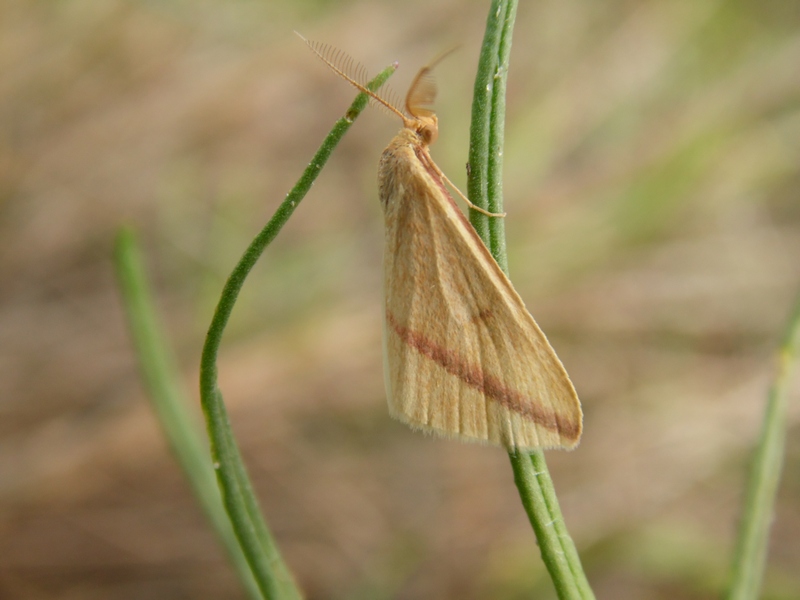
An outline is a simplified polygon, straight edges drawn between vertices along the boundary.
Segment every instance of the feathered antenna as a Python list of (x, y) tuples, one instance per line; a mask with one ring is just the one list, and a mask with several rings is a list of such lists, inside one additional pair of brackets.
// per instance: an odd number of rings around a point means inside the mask
[(446, 57), (457, 49), (456, 46), (437, 56), (437, 57), (427, 65), (420, 69), (410, 86), (406, 97), (405, 106), (409, 115), (419, 118), (432, 116), (435, 112), (428, 107), (432, 105), (435, 100), (438, 91), (435, 80), (432, 72), (434, 67)]
[[(295, 31), (295, 32), (322, 61), (337, 74), (383, 107), (401, 118), (406, 128), (415, 129), (415, 125), (424, 124), (426, 130), (433, 131), (434, 140), (437, 130), (437, 123), (433, 111), (427, 107), (435, 100), (437, 89), (432, 73), (434, 66), (456, 49), (455, 47), (441, 54), (427, 66), (421, 68), (408, 90), (405, 104), (408, 116), (398, 109), (399, 102), (390, 102), (366, 87), (367, 71), (363, 66), (348, 55), (332, 46), (316, 42), (311, 42)], [(471, 208), (491, 217), (504, 217), (505, 213), (492, 213), (472, 203), (446, 176), (431, 159), (430, 166)], [(429, 138), (425, 146), (431, 142)]]
[(372, 102), (376, 102), (382, 107), (401, 118), (405, 124), (409, 125), (410, 119), (397, 107), (402, 105), (397, 101), (397, 95), (388, 87), (384, 87), (383, 97), (365, 87), (369, 78), (365, 67), (346, 53), (330, 45), (308, 40), (295, 31), (296, 35), (301, 38), (312, 51), (319, 58), (333, 71), (352, 85), (361, 92), (367, 94)]

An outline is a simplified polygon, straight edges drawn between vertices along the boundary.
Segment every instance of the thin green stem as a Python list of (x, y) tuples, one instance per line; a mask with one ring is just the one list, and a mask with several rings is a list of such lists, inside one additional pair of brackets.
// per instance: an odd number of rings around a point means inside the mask
[[(469, 160), (468, 193), (473, 203), (494, 213), (503, 213), (502, 177), (506, 85), (513, 29), (517, 6), (516, 0), (492, 0), (480, 57), (474, 90)], [(543, 452), (513, 453), (509, 455), (520, 497), (538, 540), (543, 560), (560, 599), (590, 599), (594, 596), (584, 572), (577, 551), (564, 522)], [(470, 212), (470, 221), (502, 269), (508, 273), (503, 219), (486, 216), (474, 210)]]
[[(488, 211), (495, 213), (503, 213), (503, 157), (507, 79), (513, 31), (518, 1), (512, 0), (507, 5), (501, 26), (492, 81), (491, 113), (489, 121), (489, 145), (487, 179), (488, 201)], [(504, 222), (504, 218), (488, 218), (490, 247), (499, 265), (504, 271), (508, 273), (507, 255)]]
[[(338, 120), (295, 186), (288, 194), (271, 219), (246, 250), (226, 282), (207, 334), (200, 365), (200, 395), (211, 444), (211, 452), (223, 501), (245, 555), (260, 589), (266, 598), (301, 598), (300, 593), (283, 561), (261, 513), (231, 428), (220, 390), (217, 385), (217, 356), (223, 333), (245, 279), (266, 247), (276, 236), (312, 185), (335, 147), (368, 102), (367, 94), (359, 94), (344, 117)], [(395, 70), (393, 66), (386, 69), (367, 85), (374, 90), (381, 86)]]
[(594, 595), (581, 565), (580, 557), (568, 531), (560, 509), (552, 480), (549, 473), (543, 452), (539, 451), (531, 453), (509, 453), (515, 481), (524, 507), (538, 540), (543, 561), (553, 581), (559, 598), (588, 600), (593, 599)]
[(798, 297), (787, 326), (785, 336), (779, 349), (777, 374), (770, 390), (758, 446), (755, 453), (746, 492), (745, 506), (734, 556), (731, 583), (728, 594), (729, 600), (746, 600), (755, 599), (759, 596), (766, 560), (770, 526), (773, 517), (774, 503), (782, 470), (787, 426), (788, 392), (793, 371), (796, 367), (800, 353), (800, 297)]
[(226, 550), (249, 596), (254, 599), (263, 598), (237, 540), (223, 506), (213, 470), (208, 459), (208, 448), (202, 437), (201, 429), (188, 408), (188, 399), (178, 383), (178, 374), (167, 348), (148, 287), (144, 264), (133, 230), (122, 227), (117, 236), (115, 250), (115, 267), (131, 336), (150, 401), (170, 446), (185, 474), (197, 499)]
[[(488, 210), (490, 205), (489, 194), (490, 137), (491, 139), (493, 94), (495, 83), (494, 77), (496, 70), (503, 25), (508, 8), (508, 1), (493, 0), (487, 22), (479, 60), (473, 92), (472, 113), (468, 162), (467, 192), (471, 202), (481, 208)], [(489, 217), (476, 210), (470, 210), (469, 218), (478, 235), (488, 245), (490, 240), (489, 231)], [(500, 209), (496, 212), (502, 212), (502, 196), (500, 196)]]

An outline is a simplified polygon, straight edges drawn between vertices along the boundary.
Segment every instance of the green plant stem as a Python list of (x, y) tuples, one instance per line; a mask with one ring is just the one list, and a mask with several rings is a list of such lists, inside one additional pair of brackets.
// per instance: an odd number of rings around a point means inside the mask
[[(494, 0), (491, 5), (483, 40), (473, 92), (472, 113), (468, 162), (467, 192), (471, 202), (482, 209), (490, 210), (489, 170), (490, 166), (490, 141), (492, 134), (493, 95), (495, 87), (494, 77), (497, 69), (500, 40), (509, 2)], [(471, 209), (469, 215), (470, 221), (481, 239), (492, 251), (489, 232), (489, 217), (478, 211)], [(502, 189), (494, 188), (492, 196), (493, 212), (502, 212)], [(495, 161), (491, 161), (496, 171), (503, 169)], [(505, 260), (504, 253), (498, 253), (501, 260)], [(493, 176), (491, 180), (497, 182), (497, 177)]]
[[(491, 5), (481, 52), (474, 90), (469, 156), (468, 194), (473, 203), (493, 213), (503, 213), (502, 176), (506, 85), (513, 28), (517, 6), (516, 0), (494, 0)], [(575, 546), (566, 528), (543, 453), (509, 453), (515, 481), (522, 502), (538, 540), (543, 560), (560, 599), (590, 599), (594, 596), (584, 572)], [(503, 218), (488, 217), (473, 209), (470, 213), (470, 221), (502, 269), (508, 271)]]
[[(266, 247), (275, 237), (294, 211), (313, 183), (335, 147), (368, 102), (367, 94), (359, 94), (343, 118), (338, 120), (297, 183), (286, 197), (270, 220), (249, 246), (226, 282), (207, 334), (200, 365), (200, 394), (211, 443), (211, 453), (224, 503), (235, 532), (261, 591), (266, 598), (301, 598), (300, 593), (283, 561), (261, 513), (231, 428), (220, 390), (217, 385), (217, 356), (223, 333), (239, 293), (248, 274)], [(374, 90), (381, 86), (396, 68), (391, 65), (366, 86)]]
[(770, 525), (773, 517), (774, 503), (781, 475), (785, 445), (787, 422), (788, 396), (791, 377), (800, 353), (800, 297), (798, 297), (787, 326), (786, 332), (778, 352), (778, 370), (769, 394), (758, 446), (755, 453), (747, 486), (744, 511), (733, 561), (732, 578), (728, 594), (729, 600), (748, 600), (758, 598), (766, 561)]
[(514, 477), (522, 502), (538, 540), (543, 561), (553, 581), (559, 598), (564, 599), (593, 599), (594, 595), (583, 570), (579, 555), (568, 531), (559, 506), (553, 483), (548, 470), (543, 452), (539, 451), (531, 453), (509, 453)]
[(208, 448), (201, 436), (201, 429), (188, 409), (188, 401), (178, 382), (178, 374), (167, 348), (148, 287), (144, 264), (133, 229), (125, 227), (118, 232), (115, 247), (115, 266), (123, 303), (138, 361), (151, 403), (170, 446), (189, 482), (197, 499), (228, 554), (249, 596), (254, 599), (261, 599), (262, 595), (253, 578), (252, 573), (235, 536), (222, 504), (214, 473), (208, 459)]

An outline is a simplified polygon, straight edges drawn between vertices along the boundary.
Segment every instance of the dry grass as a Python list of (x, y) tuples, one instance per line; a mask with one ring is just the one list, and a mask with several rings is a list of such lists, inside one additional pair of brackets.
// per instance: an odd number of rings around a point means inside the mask
[[(0, 453), (0, 598), (234, 598), (239, 590), (167, 451), (142, 395), (110, 269), (111, 239), (121, 221), (133, 222), (144, 232), (156, 290), (193, 398), (200, 343), (223, 277), (294, 181), (353, 92), (315, 61), (291, 31), (340, 46), (375, 72), (398, 57), (404, 65), (392, 83), (400, 91), (419, 65), (456, 41), (464, 47), (439, 68), (441, 137), (432, 153), (453, 180), (463, 182), (469, 95), (485, 14), (485, 3), (347, 3), (235, 3), (31, 2), (12, 0), (0, 6), (0, 388), (3, 415)], [(726, 574), (746, 466), (773, 367), (771, 354), (800, 279), (800, 26), (800, 10), (792, 2), (684, 2), (542, 2), (520, 6), (509, 86), (506, 191), (512, 278), (569, 369), (586, 409), (586, 436), (577, 452), (549, 456), (565, 514), (599, 598), (715, 598)], [(494, 449), (426, 439), (389, 420), (384, 406), (380, 349), (382, 224), (374, 182), (377, 156), (399, 125), (375, 111), (362, 117), (248, 284), (223, 348), (221, 382), (270, 523), (309, 598), (519, 598), (552, 594), (512, 481), (506, 455)], [(800, 449), (795, 401), (765, 598), (800, 596)]]

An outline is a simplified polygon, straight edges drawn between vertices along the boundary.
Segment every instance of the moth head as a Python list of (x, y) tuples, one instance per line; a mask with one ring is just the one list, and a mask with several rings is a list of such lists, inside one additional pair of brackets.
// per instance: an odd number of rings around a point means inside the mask
[(430, 115), (422, 116), (418, 116), (415, 121), (414, 130), (424, 145), (429, 145), (435, 142), (438, 137), (438, 119), (436, 115), (432, 113)]

